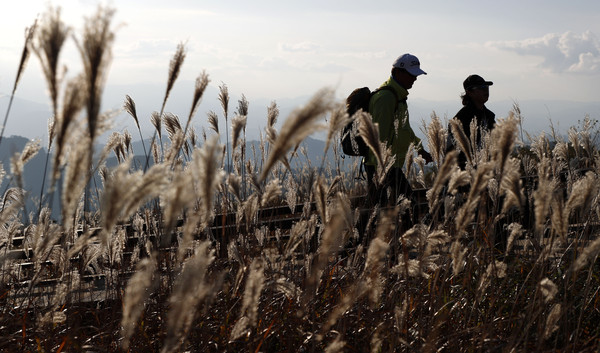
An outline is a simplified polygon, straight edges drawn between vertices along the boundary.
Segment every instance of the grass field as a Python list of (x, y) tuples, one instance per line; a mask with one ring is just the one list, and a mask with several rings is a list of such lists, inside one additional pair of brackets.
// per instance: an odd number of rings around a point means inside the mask
[[(132, 164), (131, 134), (114, 132), (101, 152), (93, 149), (98, 137), (110, 131), (111, 113), (99, 111), (114, 38), (111, 9), (100, 8), (76, 38), (85, 71), (68, 81), (60, 75), (59, 53), (71, 32), (52, 8), (29, 31), (13, 92), (13, 96), (30, 53), (42, 64), (54, 115), (49, 120), (49, 180), (36, 210), (25, 209), (23, 188), (22, 168), (41, 147), (34, 141), (12, 159), (11, 168), (0, 175), (11, 182), (2, 199), (0, 237), (0, 351), (13, 352), (197, 352), (365, 352), (464, 352), (597, 351), (600, 334), (600, 281), (597, 260), (600, 251), (598, 198), (600, 162), (597, 122), (585, 117), (563, 137), (557, 134), (529, 136), (520, 129), (521, 118), (518, 105), (499, 120), (495, 129), (483, 136), (483, 147), (474, 149), (456, 124), (451, 123), (460, 148), (470, 157), (466, 170), (458, 169), (455, 152), (443, 153), (448, 129), (436, 115), (423, 127), (434, 162), (428, 165), (411, 149), (405, 168), (413, 187), (419, 191), (420, 203), (402, 198), (392, 205), (365, 204), (366, 184), (355, 178), (359, 173), (359, 158), (340, 158), (339, 133), (350, 119), (330, 89), (320, 91), (275, 127), (280, 115), (274, 102), (269, 108), (259, 149), (247, 150), (245, 131), (248, 102), (243, 98), (233, 107), (225, 84), (220, 87), (221, 112), (207, 115), (208, 132), (198, 137), (192, 127), (203, 93), (210, 81), (207, 72), (197, 77), (191, 110), (184, 120), (163, 110), (187, 56), (184, 44), (177, 47), (168, 68), (167, 88), (161, 108), (150, 117), (155, 129), (151, 145), (144, 147), (147, 163)], [(317, 130), (327, 131), (326, 150), (333, 149), (336, 159), (316, 166), (306, 162), (301, 142)], [(360, 115), (361, 132), (381, 161), (377, 174), (382, 177), (393, 160), (384, 146), (378, 143), (376, 128), (366, 115)], [(52, 220), (45, 205), (52, 198), (61, 198), (61, 220)], [(134, 119), (143, 141), (134, 100), (124, 96), (124, 110)], [(121, 163), (109, 171), (103, 161), (113, 153)], [(102, 176), (102, 187), (88, 182), (95, 171)], [(219, 119), (225, 119), (226, 131), (219, 131)]]

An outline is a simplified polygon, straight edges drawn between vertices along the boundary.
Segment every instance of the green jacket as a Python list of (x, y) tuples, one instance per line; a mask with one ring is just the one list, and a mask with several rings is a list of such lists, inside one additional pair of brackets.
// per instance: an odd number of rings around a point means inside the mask
[[(405, 89), (391, 77), (380, 86), (390, 86), (397, 94), (399, 100), (396, 111), (395, 96), (393, 92), (386, 90), (382, 90), (374, 94), (371, 98), (369, 106), (369, 111), (373, 118), (373, 122), (379, 124), (379, 128), (380, 140), (386, 143), (396, 157), (394, 167), (402, 168), (404, 164), (406, 153), (411, 142), (415, 144), (419, 150), (421, 140), (416, 136), (410, 125), (406, 99), (409, 92)], [(373, 153), (369, 151), (365, 164), (373, 166), (377, 166), (377, 161)]]

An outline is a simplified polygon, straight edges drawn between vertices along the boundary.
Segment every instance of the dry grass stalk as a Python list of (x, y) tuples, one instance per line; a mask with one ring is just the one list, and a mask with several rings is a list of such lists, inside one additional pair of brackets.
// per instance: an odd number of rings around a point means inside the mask
[(517, 207), (521, 211), (524, 205), (525, 199), (521, 183), (519, 169), (519, 159), (511, 158), (507, 164), (508, 164), (504, 171), (500, 185), (500, 192), (505, 196), (501, 212), (505, 213), (513, 207)]
[(336, 255), (341, 248), (346, 230), (346, 225), (340, 209), (336, 204), (333, 209), (329, 220), (325, 226), (316, 256), (314, 259), (306, 278), (304, 288), (303, 304), (306, 305), (310, 299), (312, 299), (315, 294), (321, 280), (322, 273), (330, 258)]
[(597, 201), (600, 188), (598, 184), (598, 178), (596, 174), (592, 172), (587, 172), (584, 177), (574, 182), (566, 207), (566, 212), (570, 214), (575, 211), (579, 210), (581, 215), (587, 217), (593, 205)]
[(323, 89), (313, 96), (311, 100), (303, 107), (292, 112), (282, 127), (280, 133), (272, 147), (259, 179), (261, 182), (265, 180), (269, 172), (276, 162), (284, 157), (288, 150), (294, 146), (296, 146), (309, 135), (322, 127), (318, 121), (331, 107), (333, 99), (333, 91), (329, 89)]
[(221, 147), (218, 143), (218, 136), (214, 136), (209, 139), (201, 149), (197, 149), (193, 152), (193, 156), (190, 167), (195, 181), (196, 189), (200, 201), (199, 206), (199, 210), (201, 216), (202, 227), (206, 227), (212, 219), (214, 211), (213, 204), (214, 194), (217, 187), (223, 176), (223, 172), (220, 168), (220, 155)]
[(504, 120), (500, 120), (496, 126), (492, 131), (493, 150), (493, 158), (496, 162), (496, 170), (501, 176), (504, 172), (507, 159), (508, 161), (509, 156), (512, 151), (516, 140), (516, 136), (518, 129), (517, 120), (511, 111), (508, 118)]
[(324, 150), (326, 154), (326, 152), (329, 148), (333, 137), (347, 125), (351, 120), (346, 111), (344, 105), (340, 104), (338, 106), (332, 109), (332, 112), (330, 117), (328, 133), (325, 142), (325, 146)]
[(450, 151), (446, 156), (442, 165), (436, 176), (435, 180), (432, 187), (427, 191), (426, 195), (429, 205), (430, 210), (434, 210), (436, 205), (439, 200), (439, 194), (442, 189), (446, 183), (455, 173), (452, 173), (452, 171), (455, 167), (458, 153), (457, 151)]
[(444, 153), (446, 147), (447, 133), (442, 124), (440, 119), (434, 111), (431, 115), (431, 121), (427, 128), (425, 132), (428, 142), (430, 153), (437, 164), (441, 163)]
[(93, 145), (97, 132), (98, 120), (100, 116), (101, 103), (101, 99), (105, 82), (112, 57), (111, 49), (115, 38), (115, 34), (111, 28), (111, 23), (115, 10), (110, 8), (106, 8), (99, 6), (96, 15), (90, 18), (87, 18), (85, 22), (82, 41), (75, 41), (82, 57), (84, 72), (88, 130), (90, 138), (90, 143), (89, 148), (93, 150)]
[(506, 276), (507, 264), (503, 262), (499, 261), (495, 261), (490, 263), (487, 268), (485, 273), (481, 276), (478, 288), (478, 293), (481, 298), (489, 285), (491, 278), (503, 278)]
[(87, 182), (88, 168), (90, 164), (90, 154), (88, 150), (89, 143), (89, 137), (84, 135), (79, 135), (79, 144), (73, 146), (69, 154), (69, 162), (66, 167), (65, 177), (63, 183), (63, 188), (61, 208), (62, 212), (62, 222), (68, 233), (73, 229), (77, 208), (82, 197), (85, 186)]
[(279, 199), (282, 193), (281, 183), (280, 185), (279, 179), (274, 179), (269, 181), (261, 198), (260, 205), (263, 207), (268, 206), (275, 201)]
[(506, 249), (505, 254), (508, 254), (512, 248), (515, 239), (518, 239), (524, 231), (524, 230), (521, 224), (517, 223), (511, 223), (508, 227), (509, 233), (510, 231), (507, 241), (507, 245)]
[(36, 31), (37, 25), (37, 19), (33, 25), (25, 30), (25, 41), (19, 65), (12, 90), (10, 98), (3, 123), (1, 128), (0, 135), (0, 145), (4, 134), (5, 130), (15, 94), (17, 88), (21, 77), (25, 69), (30, 53), (29, 47), (31, 42), (33, 41), (34, 35)]
[(465, 257), (467, 253), (468, 249), (463, 247), (463, 246), (457, 238), (452, 244), (450, 250), (451, 257), (452, 261), (452, 265), (453, 275), (456, 276), (462, 271), (465, 265)]
[(539, 284), (539, 289), (541, 292), (545, 303), (552, 301), (558, 292), (558, 288), (556, 284), (546, 277), (541, 280)]
[(533, 192), (535, 217), (535, 229), (538, 234), (542, 234), (545, 226), (546, 218), (550, 208), (552, 196), (554, 194), (556, 187), (556, 182), (552, 177), (550, 173), (550, 164), (551, 162), (549, 158), (544, 157), (540, 160), (538, 171), (538, 188)]
[(236, 115), (232, 120), (232, 150), (235, 151), (238, 146), (239, 140), (242, 130), (244, 130), (246, 126), (247, 118), (247, 116), (243, 115)]
[(19, 188), (24, 189), (24, 184), (23, 173), (25, 164), (38, 153), (41, 148), (40, 140), (33, 140), (28, 142), (20, 154), (16, 153), (10, 158), (11, 172)]
[(144, 310), (146, 302), (152, 292), (154, 274), (156, 267), (156, 259), (152, 256), (141, 260), (136, 266), (136, 271), (128, 282), (123, 299), (123, 312), (121, 320), (121, 324), (122, 330), (121, 335), (123, 339), (122, 345), (123, 349), (128, 350), (130, 339), (135, 332), (139, 319)]
[(209, 248), (209, 242), (202, 242), (196, 250), (194, 255), (186, 261), (180, 274), (176, 281), (171, 297), (169, 299), (170, 305), (170, 309), (167, 315), (167, 332), (165, 341), (161, 351), (164, 353), (176, 351), (181, 343), (181, 339), (186, 336), (196, 313), (198, 304), (213, 292), (215, 288), (207, 282), (206, 278), (209, 266), (215, 260), (214, 251)]
[(174, 55), (170, 61), (168, 77), (167, 81), (167, 85), (164, 98), (162, 103), (161, 110), (161, 114), (163, 113), (167, 101), (173, 87), (179, 75), (184, 61), (186, 56), (186, 49), (184, 43), (178, 43), (177, 47)]
[(458, 148), (466, 155), (467, 160), (470, 165), (473, 165), (473, 152), (472, 145), (469, 140), (464, 131), (461, 122), (456, 118), (450, 119), (450, 128)]
[(489, 180), (492, 175), (493, 165), (490, 163), (485, 163), (478, 166), (473, 183), (471, 186), (466, 202), (458, 211), (455, 223), (456, 225), (457, 235), (461, 235), (475, 216), (477, 207), (482, 196), (483, 196)]
[(193, 185), (191, 172), (188, 167), (186, 170), (173, 173), (168, 188), (165, 188), (160, 197), (161, 207), (164, 213), (164, 234), (169, 238), (183, 211), (187, 208), (193, 206), (195, 199), (195, 193), (190, 191), (190, 185)]
[(542, 338), (547, 339), (560, 327), (556, 324), (560, 318), (562, 314), (562, 307), (560, 303), (555, 303), (548, 314), (546, 319), (544, 331)]
[(192, 119), (195, 114), (197, 110), (202, 97), (210, 81), (207, 73), (204, 71), (196, 78), (194, 92), (191, 109), (190, 110), (184, 131), (187, 133), (189, 127)]
[(128, 161), (119, 165), (107, 181), (102, 199), (102, 212), (101, 216), (102, 232), (101, 238), (105, 246), (108, 242), (108, 238), (114, 228), (119, 220), (129, 218), (145, 202), (159, 195), (163, 188), (167, 183), (167, 178), (168, 174), (165, 165), (160, 164), (152, 166), (146, 174), (141, 171), (130, 173), (130, 162)]
[(277, 132), (275, 128), (276, 123), (279, 115), (279, 109), (273, 100), (267, 109), (267, 125), (265, 129), (266, 131), (266, 136), (267, 140), (270, 144), (274, 144), (277, 139)]
[(382, 165), (383, 161), (383, 151), (382, 149), (383, 145), (380, 141), (378, 124), (373, 122), (370, 114), (361, 111), (354, 115), (359, 124), (358, 127), (358, 131), (360, 135), (365, 143), (373, 153), (377, 161), (377, 165)]
[(260, 300), (260, 296), (265, 283), (264, 268), (264, 262), (260, 259), (254, 259), (250, 266), (243, 297), (241, 312), (241, 314), (248, 317), (249, 321), (248, 323), (250, 327), (255, 327), (257, 321), (257, 317)]
[(577, 272), (585, 266), (596, 259), (596, 258), (600, 252), (600, 237), (598, 237), (589, 243), (583, 251), (577, 258), (573, 263), (569, 269), (569, 272)]
[(41, 62), (42, 70), (46, 80), (53, 109), (53, 116), (57, 117), (58, 111), (58, 102), (59, 88), (64, 74), (59, 72), (58, 66), (60, 53), (65, 42), (71, 30), (60, 18), (61, 12), (61, 7), (53, 8), (50, 6), (45, 14), (37, 31), (35, 41), (32, 47)]

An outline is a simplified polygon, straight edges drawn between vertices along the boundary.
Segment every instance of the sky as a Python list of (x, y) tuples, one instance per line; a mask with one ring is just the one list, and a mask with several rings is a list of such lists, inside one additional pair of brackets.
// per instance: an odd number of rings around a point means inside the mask
[[(470, 74), (476, 73), (493, 82), (488, 107), (495, 102), (517, 102), (533, 100), (566, 101), (592, 104), (591, 116), (600, 119), (600, 2), (596, 0), (556, 1), (552, 0), (458, 1), (437, 0), (409, 1), (320, 0), (286, 1), (264, 0), (245, 1), (121, 0), (112, 2), (89, 0), (38, 1), (38, 0), (11, 2), (10, 9), (0, 12), (0, 95), (8, 94), (12, 89), (24, 41), (24, 30), (51, 5), (61, 7), (63, 21), (73, 28), (74, 37), (80, 36), (85, 17), (93, 16), (99, 4), (111, 6), (116, 10), (113, 23), (116, 35), (107, 88), (119, 92), (116, 87), (128, 87), (133, 98), (143, 100), (145, 92), (132, 87), (152, 87), (156, 92), (154, 100), (160, 100), (165, 89), (169, 63), (179, 43), (185, 43), (186, 57), (178, 83), (181, 94), (192, 95), (194, 79), (205, 70), (213, 87), (227, 86), (234, 102), (243, 94), (250, 103), (292, 100), (311, 96), (323, 87), (331, 87), (341, 100), (357, 87), (377, 87), (389, 77), (391, 66), (396, 57), (407, 52), (416, 55), (427, 75), (420, 76), (410, 92), (409, 101), (454, 102), (458, 111), (463, 80)], [(38, 58), (32, 57), (17, 90), (17, 96), (36, 102), (48, 103)], [(75, 75), (80, 69), (79, 56), (71, 40), (61, 55), (61, 60), (69, 69), (67, 75)], [(564, 126), (581, 117), (561, 117)], [(149, 110), (158, 110), (161, 102), (156, 102)], [(497, 116), (506, 116), (506, 111), (496, 111)], [(119, 106), (116, 98), (107, 105)], [(430, 103), (432, 111), (436, 109), (436, 103)]]

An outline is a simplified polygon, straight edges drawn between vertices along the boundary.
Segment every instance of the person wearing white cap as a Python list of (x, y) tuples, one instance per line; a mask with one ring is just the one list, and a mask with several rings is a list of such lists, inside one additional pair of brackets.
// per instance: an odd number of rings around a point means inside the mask
[[(400, 56), (393, 62), (390, 78), (382, 84), (379, 90), (372, 95), (369, 104), (369, 112), (372, 116), (373, 122), (379, 125), (380, 140), (386, 143), (395, 157), (395, 163), (386, 176), (384, 183), (379, 188), (375, 185), (373, 178), (377, 165), (377, 161), (371, 150), (365, 160), (365, 169), (367, 173), (370, 197), (372, 202), (378, 202), (383, 205), (396, 202), (398, 197), (403, 194), (409, 199), (412, 195), (412, 190), (402, 170), (409, 145), (413, 142), (420, 153), (428, 163), (432, 160), (430, 154), (423, 149), (420, 139), (416, 136), (410, 125), (407, 103), (408, 90), (411, 89), (418, 76), (427, 74), (420, 67), (420, 63), (417, 57), (408, 53)], [(388, 187), (392, 189), (388, 198)], [(380, 89), (387, 86), (388, 89)]]

